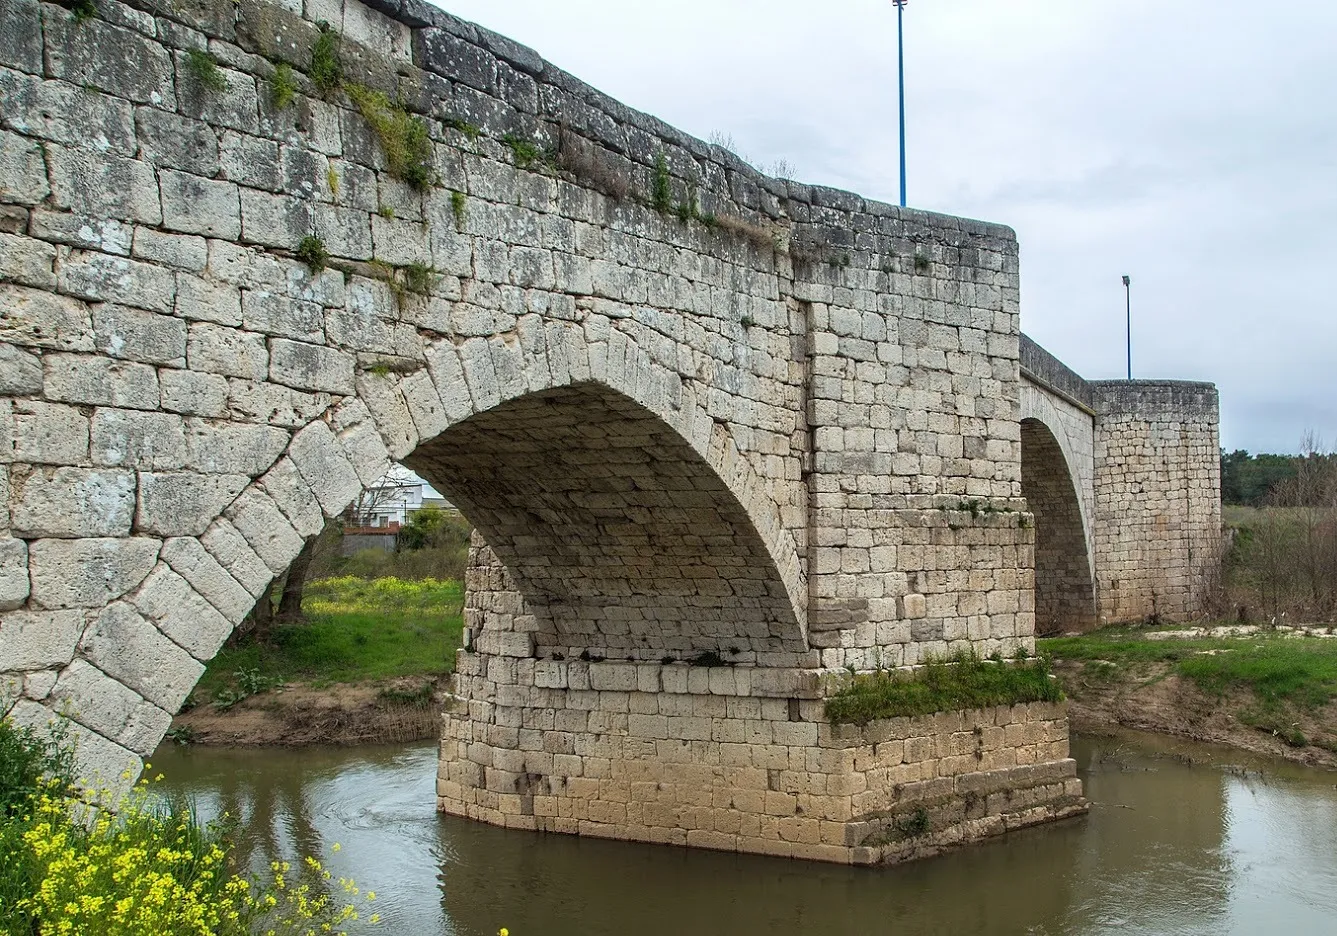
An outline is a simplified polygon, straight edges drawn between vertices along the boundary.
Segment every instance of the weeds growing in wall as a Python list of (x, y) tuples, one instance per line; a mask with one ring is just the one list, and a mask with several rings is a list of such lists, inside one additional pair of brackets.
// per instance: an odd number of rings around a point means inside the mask
[(282, 111), (291, 105), (295, 98), (297, 87), (297, 81), (292, 67), (285, 62), (280, 62), (275, 67), (274, 72), (269, 81), (269, 87), (271, 104), (276, 111)]
[(854, 675), (826, 699), (825, 712), (830, 722), (862, 725), (874, 720), (1042, 701), (1061, 702), (1063, 694), (1056, 680), (1051, 678), (1048, 659), (1040, 658), (1028, 661), (1020, 651), (1016, 661), (1005, 661), (1000, 656), (985, 660), (971, 653), (933, 661), (911, 672), (891, 671)]
[(320, 25), (320, 35), (313, 47), (309, 76), (317, 91), (327, 97), (335, 92), (340, 86), (342, 79), (342, 66), (339, 56), (339, 36), (323, 21)]
[(201, 49), (190, 49), (185, 53), (186, 68), (202, 89), (210, 92), (221, 93), (227, 90), (227, 80), (211, 54)]
[(426, 121), (391, 102), (384, 93), (361, 86), (349, 84), (344, 90), (376, 134), (385, 157), (387, 171), (416, 190), (426, 191), (438, 183), (433, 151)]
[(71, 13), (71, 19), (77, 24), (82, 23), (97, 17), (98, 13), (94, 0), (74, 0), (69, 6)]
[(324, 269), (329, 259), (329, 254), (324, 243), (320, 238), (313, 235), (308, 235), (302, 239), (294, 252), (296, 258), (306, 263), (313, 274), (318, 273)]

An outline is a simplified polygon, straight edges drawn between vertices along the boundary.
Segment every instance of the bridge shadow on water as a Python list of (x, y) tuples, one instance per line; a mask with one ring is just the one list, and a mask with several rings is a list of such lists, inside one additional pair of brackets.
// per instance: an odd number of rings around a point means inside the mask
[(1323, 930), (1336, 910), (1337, 799), (1329, 776), (1296, 770), (1291, 776), (1260, 775), (1201, 761), (1212, 752), (1141, 736), (1131, 742), (1080, 740), (1075, 749), (1094, 808), (1089, 817), (1029, 830), (928, 861), (874, 870), (507, 830), (436, 815), (431, 806), (436, 749), (430, 745), (342, 750), (161, 750), (153, 768), (167, 773), (171, 789), (194, 794), (205, 817), (227, 810), (242, 821), (241, 855), (254, 865), (342, 846), (329, 860), (333, 870), (376, 892), (385, 924), (372, 932), (489, 936), (505, 925), (514, 936), (544, 936), (875, 933), (1204, 934)]

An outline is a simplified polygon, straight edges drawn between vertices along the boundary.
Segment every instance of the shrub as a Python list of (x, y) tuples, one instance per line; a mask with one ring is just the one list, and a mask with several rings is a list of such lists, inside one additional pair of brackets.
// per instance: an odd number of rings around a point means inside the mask
[(437, 183), (433, 149), (426, 122), (419, 116), (410, 114), (401, 106), (392, 103), (384, 93), (358, 85), (349, 85), (345, 90), (351, 100), (377, 135), (385, 156), (386, 166), (391, 175), (403, 181), (416, 190), (425, 191)]
[(287, 862), (273, 863), (267, 881), (235, 874), (230, 865), (231, 844), (223, 823), (201, 823), (187, 802), (167, 802), (153, 793), (146, 778), (111, 808), (93, 808), (76, 797), (67, 777), (71, 750), (61, 742), (51, 743), (5, 721), (0, 722), (0, 750), (4, 755), (0, 794), (12, 806), (0, 820), (0, 932), (11, 934), (101, 934), (105, 936), (173, 936), (189, 934), (236, 936), (258, 932), (275, 934), (332, 933), (359, 916), (361, 905), (376, 898), (374, 894), (360, 895), (353, 881), (334, 879), (316, 858), (304, 858), (295, 872)]

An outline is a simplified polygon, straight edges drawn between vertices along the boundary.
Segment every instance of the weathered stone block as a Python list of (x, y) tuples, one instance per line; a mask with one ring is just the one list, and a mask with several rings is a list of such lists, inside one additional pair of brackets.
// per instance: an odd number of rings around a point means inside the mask
[(268, 470), (287, 445), (290, 437), (288, 431), (275, 427), (217, 421), (193, 420), (187, 420), (187, 442), (189, 450), (189, 467), (205, 473), (259, 475)]
[(255, 605), (256, 600), (194, 537), (182, 537), (165, 540), (160, 556), (166, 562), (221, 613), (234, 624), (239, 623)]
[(244, 241), (295, 251), (303, 238), (311, 234), (314, 222), (314, 207), (310, 201), (284, 194), (274, 194), (243, 188), (240, 193), (241, 233)]
[(142, 158), (156, 165), (181, 170), (196, 176), (212, 177), (219, 172), (219, 148), (217, 134), (205, 123), (151, 107), (140, 107), (136, 114), (136, 125)]
[(87, 464), (89, 453), (89, 419), (74, 407), (31, 401), (15, 401), (12, 405), (12, 459), (19, 462), (66, 465)]
[(0, 130), (0, 202), (13, 202), (29, 205), (40, 204), (49, 192), (45, 161), (41, 147), (33, 140)]
[(497, 78), (497, 63), (495, 57), (483, 49), (442, 29), (429, 27), (414, 33), (414, 59), (419, 66), (435, 73), (463, 83), (480, 91), (489, 92), (496, 90)]
[(121, 466), (145, 470), (169, 470), (183, 467), (188, 459), (184, 420), (180, 416), (167, 413), (117, 409), (100, 407), (95, 411), (91, 424), (91, 458), (96, 465)]
[[(94, 307), (92, 316), (97, 349), (113, 357), (183, 368), (186, 364), (186, 343), (187, 333), (185, 323), (168, 315), (161, 315), (119, 305), (103, 304)], [(170, 304), (170, 295), (166, 301)]]
[(352, 503), (362, 489), (362, 482), (329, 427), (324, 422), (315, 422), (295, 435), (289, 450), (290, 458), (320, 504), (326, 516), (336, 516)]
[(132, 785), (142, 770), (142, 762), (137, 755), (78, 723), (64, 718), (45, 706), (25, 699), (18, 701), (8, 715), (16, 727), (25, 727), (43, 734), (60, 733), (74, 749), (76, 765), (76, 783), (90, 790), (106, 791), (113, 800), (118, 800)]
[(32, 211), (28, 234), (48, 242), (122, 256), (130, 256), (134, 226), (132, 222), (119, 220), (115, 218), (95, 218), (73, 213), (52, 211), (41, 207)]
[(0, 619), (0, 672), (34, 670), (50, 667), (63, 667), (70, 662), (85, 625), (85, 612), (80, 610), (58, 611), (8, 611)]
[(0, 96), (12, 103), (6, 107), (7, 126), (26, 135), (121, 156), (135, 156), (136, 149), (133, 105), (115, 96), (101, 93), (89, 87), (80, 87), (61, 81), (32, 81), (19, 88), (11, 80), (16, 73), (0, 73)]
[(51, 166), (51, 193), (54, 206), (71, 211), (82, 216), (112, 218), (156, 225), (163, 221), (157, 180), (152, 167), (148, 163), (93, 151), (48, 144), (46, 149)]
[(201, 544), (217, 562), (231, 574), (254, 598), (258, 598), (267, 588), (274, 577), (273, 573), (231, 523), (224, 518), (213, 523), (200, 540)]
[[(174, 334), (182, 334), (181, 323), (168, 317), (152, 325), (137, 318), (146, 315), (140, 309), (169, 314), (174, 306), (175, 277), (169, 270), (127, 259), (89, 251), (72, 251), (60, 264), (59, 283), (62, 290), (94, 302), (122, 303), (139, 307), (122, 311), (112, 309), (103, 311), (105, 326), (99, 327), (95, 312), (95, 329), (102, 340), (99, 348), (120, 357), (135, 353), (137, 341), (166, 341)], [(123, 327), (130, 330), (126, 336), (106, 335), (106, 328)], [(181, 366), (183, 359), (178, 356), (155, 362)]]
[(171, 723), (172, 716), (143, 699), (139, 693), (106, 675), (85, 660), (76, 659), (62, 673), (49, 695), (67, 716), (100, 735), (142, 755), (150, 755)]
[(49, 6), (45, 11), (44, 22), (47, 70), (51, 77), (62, 78), (77, 86), (90, 86), (128, 98), (138, 103), (173, 106), (175, 99), (171, 61), (162, 46), (133, 31), (113, 25), (97, 17), (77, 24), (61, 7)]
[(196, 323), (190, 326), (187, 350), (187, 359), (192, 370), (241, 377), (253, 380), (263, 380), (267, 378), (269, 367), (269, 352), (264, 335), (207, 323)]
[(215, 417), (224, 415), (227, 407), (228, 385), (224, 377), (211, 374), (180, 370), (165, 370), (160, 377), (161, 405), (164, 410), (195, 416)]
[(100, 670), (129, 687), (165, 711), (175, 713), (204, 671), (203, 665), (165, 635), (127, 603), (117, 602), (107, 606), (84, 635), (79, 647), (81, 654)]
[[(13, 396), (40, 395), (43, 391), (43, 363), (41, 359), (11, 344), (0, 344), (0, 395)], [(50, 398), (60, 400), (59, 395)]]
[(201, 661), (207, 661), (213, 657), (232, 631), (232, 623), (195, 590), (189, 582), (164, 563), (160, 563), (149, 575), (137, 592), (129, 600), (141, 614), (155, 623), (158, 629)]
[(139, 476), (136, 528), (142, 532), (165, 536), (197, 536), (203, 534), (208, 527), (245, 488), (250, 479), (247, 475), (201, 474), (186, 472), (142, 472)]
[[(196, 272), (204, 271), (207, 263), (207, 243), (204, 238), (190, 235), (165, 233), (141, 226), (134, 230), (132, 253), (134, 257), (156, 263)], [(177, 303), (177, 313), (182, 315), (183, 291), (183, 281), (190, 278), (178, 278)]]
[(325, 391), (342, 394), (352, 394), (354, 390), (354, 359), (352, 355), (323, 346), (275, 338), (270, 341), (270, 358), (269, 377), (276, 382), (299, 389)]
[(0, 539), (0, 611), (8, 611), (20, 607), (27, 599), (30, 588), (27, 565), (28, 553), (26, 541), (5, 537)]
[(16, 473), (12, 480), (11, 503), (11, 527), (19, 535), (30, 537), (72, 537), (125, 536), (129, 534), (133, 517), (135, 476), (130, 471), (62, 467), (58, 468), (36, 468), (25, 474)]
[(10, 284), (0, 283), (0, 340), (20, 345), (72, 351), (94, 351), (90, 310), (86, 304), (71, 298)]
[(42, 74), (42, 52), (40, 6), (36, 0), (13, 0), (0, 7), (0, 61), (33, 74)]
[[(157, 372), (152, 366), (109, 359), (97, 355), (46, 354), (39, 365), (44, 373), (45, 395), (48, 400), (99, 406), (112, 406), (145, 410), (156, 410), (161, 402)], [(4, 372), (3, 361), (4, 353), (0, 349), (0, 377)]]
[(195, 175), (165, 169), (160, 171), (163, 225), (171, 230), (235, 240), (240, 236), (242, 228), (241, 213), (238, 189), (235, 183), (205, 179)]
[(302, 478), (294, 462), (286, 457), (280, 459), (275, 465), (261, 480), (264, 489), (279, 507), (301, 537), (312, 537), (324, 530), (325, 520), (320, 503)]
[(304, 546), (304, 540), (294, 529), (271, 498), (258, 487), (251, 487), (239, 497), (226, 512), (226, 516), (275, 575), (282, 574)]
[(247, 289), (242, 291), (242, 321), (245, 328), (306, 342), (324, 342), (324, 310), (318, 303), (295, 299), (266, 290)]
[(151, 570), (157, 559), (160, 543), (155, 539), (134, 537), (121, 539), (99, 538), (72, 540), (42, 539), (29, 544), (29, 569), (32, 586), (31, 602), (38, 607), (49, 609), (82, 608), (100, 608), (136, 587)]
[(6, 276), (11, 281), (32, 287), (50, 289), (56, 285), (54, 266), (56, 252), (53, 246), (35, 238), (0, 233), (0, 269), (6, 270)]
[(225, 326), (236, 327), (242, 324), (241, 293), (237, 287), (185, 274), (177, 274), (176, 315), (187, 319), (212, 322)]

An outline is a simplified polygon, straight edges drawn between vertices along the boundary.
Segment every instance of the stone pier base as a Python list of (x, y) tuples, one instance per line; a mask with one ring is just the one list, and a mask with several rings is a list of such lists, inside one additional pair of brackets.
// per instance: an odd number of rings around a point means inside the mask
[(814, 671), (743, 667), (537, 660), (461, 651), (454, 706), (445, 714), (437, 791), (439, 811), (508, 827), (858, 864), (906, 861), (1025, 826), (1086, 812), (1087, 807), (1069, 750), (1065, 706), (1039, 703), (880, 721), (865, 726), (831, 725), (823, 716), (822, 681)]

